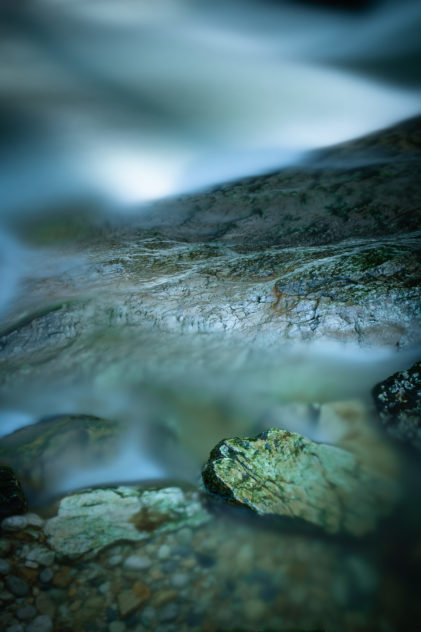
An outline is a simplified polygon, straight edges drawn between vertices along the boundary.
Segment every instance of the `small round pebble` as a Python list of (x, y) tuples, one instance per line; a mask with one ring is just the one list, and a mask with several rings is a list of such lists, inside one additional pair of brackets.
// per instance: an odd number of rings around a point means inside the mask
[(39, 577), (40, 581), (45, 584), (50, 583), (53, 577), (53, 573), (51, 569), (49, 568), (45, 568), (40, 572)]
[(159, 614), (159, 618), (160, 622), (167, 622), (172, 621), (177, 618), (179, 611), (179, 607), (174, 603), (169, 603), (160, 610)]
[(27, 583), (23, 580), (17, 576), (11, 575), (6, 580), (6, 585), (9, 591), (15, 595), (20, 597), (26, 596), (29, 592), (29, 587)]
[(10, 569), (10, 565), (6, 560), (2, 559), (0, 559), (0, 574), (6, 574), (8, 573)]
[(10, 516), (4, 519), (1, 524), (1, 528), (5, 531), (13, 532), (18, 531), (25, 529), (28, 525), (28, 520), (26, 515), (18, 515), (14, 516)]
[(29, 620), (34, 618), (37, 613), (36, 609), (31, 605), (29, 604), (17, 610), (16, 615), (20, 620), (25, 621)]
[(149, 568), (152, 564), (152, 560), (148, 557), (133, 555), (129, 555), (124, 562), (124, 567), (131, 570), (141, 570)]
[(171, 553), (171, 549), (168, 545), (164, 544), (160, 546), (158, 550), (158, 559), (162, 560), (167, 558), (169, 557)]
[(24, 628), (22, 624), (14, 624), (6, 628), (6, 632), (24, 632)]
[(26, 628), (26, 632), (52, 632), (53, 628), (53, 624), (51, 618), (46, 615), (40, 615), (35, 618)]
[(185, 586), (189, 583), (189, 577), (190, 576), (185, 573), (176, 573), (172, 576), (171, 581), (172, 585), (177, 588), (181, 588)]

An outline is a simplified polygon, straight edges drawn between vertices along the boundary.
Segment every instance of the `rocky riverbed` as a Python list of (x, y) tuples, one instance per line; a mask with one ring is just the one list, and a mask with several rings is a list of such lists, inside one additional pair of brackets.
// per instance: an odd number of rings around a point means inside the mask
[(59, 215), (55, 209), (10, 225), (25, 246), (20, 283), (1, 319), (0, 395), (3, 401), (2, 420), (9, 430), (0, 440), (0, 463), (13, 467), (30, 504), (2, 522), (0, 571), (1, 629), (7, 632), (189, 630), (207, 632), (305, 630), (397, 632), (419, 621), (414, 579), (419, 553), (419, 512), (414, 499), (419, 494), (420, 474), (416, 450), (419, 424), (417, 369), (405, 372), (419, 357), (420, 342), (419, 118), (377, 135), (309, 157), (307, 165), (144, 207), (140, 218), (115, 220), (84, 203)]

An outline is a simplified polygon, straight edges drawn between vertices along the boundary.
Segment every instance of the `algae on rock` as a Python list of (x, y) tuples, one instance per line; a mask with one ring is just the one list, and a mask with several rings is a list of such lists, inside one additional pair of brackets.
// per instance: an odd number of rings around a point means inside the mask
[(238, 504), (248, 507), (259, 514), (304, 520), (331, 533), (345, 532), (359, 536), (374, 530), (379, 519), (389, 513), (397, 497), (397, 484), (393, 478), (372, 468), (352, 453), (331, 445), (316, 443), (298, 434), (278, 429), (271, 429), (253, 438), (242, 439), (236, 438), (223, 440), (213, 449), (202, 473), (204, 484), (208, 490)]

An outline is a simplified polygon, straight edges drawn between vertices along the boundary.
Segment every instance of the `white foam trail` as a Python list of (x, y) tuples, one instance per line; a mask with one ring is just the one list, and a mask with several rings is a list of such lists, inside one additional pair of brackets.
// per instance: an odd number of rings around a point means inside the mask
[(161, 479), (168, 475), (165, 468), (140, 449), (138, 442), (128, 435), (116, 456), (109, 462), (91, 467), (85, 467), (81, 465), (64, 474), (54, 488), (54, 493), (61, 493), (79, 488), (114, 483), (126, 483), (138, 481), (145, 481), (155, 479)]
[(8, 61), (0, 69), (0, 92), (19, 104), (24, 116), (36, 116), (45, 129), (42, 140), (31, 139), (0, 165), (0, 184), (4, 190), (4, 214), (13, 213), (15, 208), (88, 193), (126, 205), (190, 191), (225, 181), (298, 162), (306, 151), (354, 138), (420, 113), (421, 91), (411, 90), (334, 68), (336, 63), (364, 59), (364, 53), (384, 60), (390, 56), (389, 40), (396, 53), (412, 52), (417, 43), (412, 32), (420, 18), (419, 4), (405, 0), (398, 5), (386, 1), (370, 13), (351, 16), (281, 3), (276, 8), (254, 2), (194, 3), (183, 0), (159, 0), (152, 5), (125, 0), (117, 5), (106, 0), (94, 3), (37, 1), (22, 12), (28, 21), (26, 31), (14, 30), (2, 44)]

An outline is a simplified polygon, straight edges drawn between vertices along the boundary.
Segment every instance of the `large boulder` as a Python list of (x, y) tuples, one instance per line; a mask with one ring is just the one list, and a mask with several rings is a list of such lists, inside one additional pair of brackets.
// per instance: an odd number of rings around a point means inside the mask
[(397, 496), (398, 488), (393, 475), (371, 467), (362, 459), (353, 453), (335, 446), (316, 443), (298, 434), (278, 429), (271, 429), (253, 438), (242, 439), (236, 438), (223, 440), (214, 448), (202, 473), (204, 484), (209, 491), (237, 504), (246, 506), (261, 515), (298, 519), (319, 527), (329, 533), (345, 532), (356, 536), (363, 535), (375, 529), (379, 519), (390, 511)]
[(24, 514), (27, 510), (27, 502), (21, 486), (12, 469), (8, 466), (0, 465), (0, 521), (4, 518), (18, 514)]
[(416, 362), (410, 369), (398, 372), (375, 386), (372, 392), (381, 421), (389, 435), (398, 440), (411, 445), (421, 451), (421, 362)]

